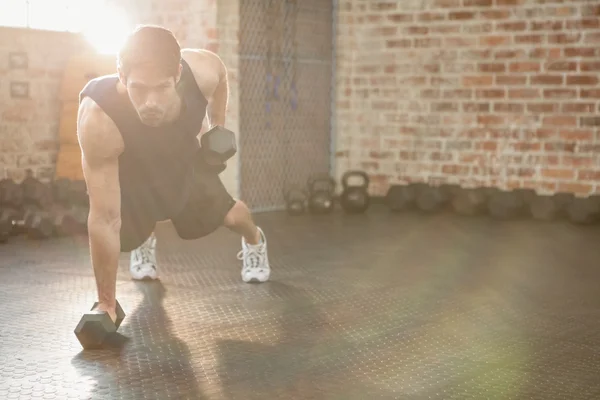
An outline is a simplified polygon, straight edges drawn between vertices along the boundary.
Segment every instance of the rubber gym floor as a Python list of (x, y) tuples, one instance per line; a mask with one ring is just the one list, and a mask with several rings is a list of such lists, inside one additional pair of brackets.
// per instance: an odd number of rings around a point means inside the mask
[(133, 282), (127, 273), (128, 255), (123, 253), (116, 294), (127, 315), (118, 333), (103, 350), (82, 351), (73, 331), (80, 317), (94, 303), (96, 291), (85, 238), (65, 238), (36, 242), (17, 237), (1, 247), (0, 288), (1, 314), (0, 399), (491, 399), (600, 399), (600, 232), (597, 228), (574, 226), (567, 222), (501, 221), (452, 215), (393, 214), (375, 207), (362, 216), (345, 215), (290, 217), (283, 213), (257, 214), (256, 219), (267, 235), (272, 271), (271, 281), (264, 284), (242, 284), (239, 263), (235, 256), (240, 248), (239, 238), (224, 228), (198, 241), (179, 241), (168, 223), (157, 229), (160, 282)]

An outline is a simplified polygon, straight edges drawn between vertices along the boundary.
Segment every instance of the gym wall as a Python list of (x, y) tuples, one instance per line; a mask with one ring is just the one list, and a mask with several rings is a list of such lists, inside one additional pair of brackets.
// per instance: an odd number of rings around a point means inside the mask
[(412, 181), (434, 181), (459, 182), (465, 185), (494, 185), (502, 188), (528, 186), (544, 192), (566, 191), (584, 194), (600, 191), (599, 131), (600, 5), (596, 0), (418, 0), (383, 1), (339, 0), (337, 35), (337, 114), (336, 173), (338, 177), (349, 168), (365, 169), (372, 177), (371, 192), (384, 194), (389, 184)]

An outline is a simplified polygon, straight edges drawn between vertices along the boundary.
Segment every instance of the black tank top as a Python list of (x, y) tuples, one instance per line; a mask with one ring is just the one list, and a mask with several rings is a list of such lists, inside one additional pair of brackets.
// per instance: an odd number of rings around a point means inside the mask
[(177, 88), (182, 100), (182, 109), (178, 119), (166, 125), (155, 127), (146, 126), (140, 120), (127, 95), (119, 94), (117, 90), (118, 74), (104, 76), (93, 79), (84, 88), (80, 94), (80, 101), (87, 96), (94, 100), (114, 122), (119, 130), (124, 142), (124, 150), (119, 159), (119, 174), (121, 194), (121, 212), (129, 218), (158, 221), (172, 218), (182, 209), (189, 195), (193, 178), (193, 166), (199, 147), (197, 136), (200, 132), (205, 115), (208, 102), (198, 87), (189, 65), (182, 59), (182, 74)]

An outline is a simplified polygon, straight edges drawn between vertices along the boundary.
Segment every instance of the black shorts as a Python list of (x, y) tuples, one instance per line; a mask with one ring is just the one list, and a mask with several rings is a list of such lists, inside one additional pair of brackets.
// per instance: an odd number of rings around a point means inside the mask
[[(223, 225), (225, 217), (237, 201), (228, 193), (217, 172), (198, 168), (195, 171), (195, 177), (190, 195), (182, 211), (171, 220), (179, 236), (186, 240), (194, 240), (210, 234)], [(121, 252), (128, 252), (134, 250), (150, 237), (158, 221), (138, 221), (134, 223), (126, 216), (122, 216), (121, 237)]]

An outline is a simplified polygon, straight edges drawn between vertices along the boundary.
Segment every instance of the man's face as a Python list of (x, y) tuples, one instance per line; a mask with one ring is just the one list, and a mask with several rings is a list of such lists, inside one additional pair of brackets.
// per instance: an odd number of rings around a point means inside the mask
[(140, 120), (146, 125), (155, 127), (165, 123), (169, 113), (177, 103), (178, 99), (178, 94), (176, 90), (176, 85), (179, 80), (180, 75), (176, 76), (167, 76), (163, 71), (150, 67), (137, 67), (132, 69), (127, 77), (121, 76), (121, 81), (125, 84), (130, 99), (139, 116)]

